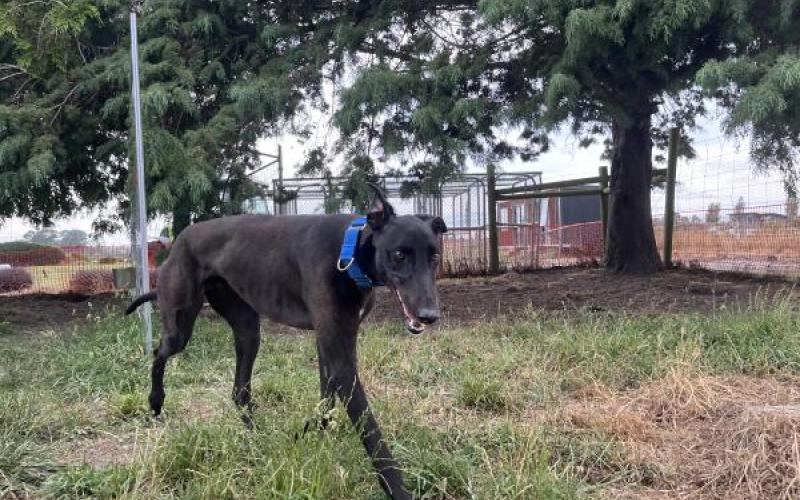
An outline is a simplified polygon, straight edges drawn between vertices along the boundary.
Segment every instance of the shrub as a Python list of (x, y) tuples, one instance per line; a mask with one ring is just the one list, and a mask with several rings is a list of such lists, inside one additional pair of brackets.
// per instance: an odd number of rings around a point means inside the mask
[(0, 244), (0, 263), (6, 263), (15, 266), (32, 266), (60, 264), (66, 260), (66, 255), (64, 251), (59, 248), (22, 241), (15, 241)]
[(4, 293), (20, 291), (31, 287), (33, 283), (32, 277), (27, 270), (19, 268), (12, 268), (8, 269), (0, 269), (0, 293)]
[(44, 245), (39, 244), (26, 241), (14, 241), (8, 242), (0, 243), (0, 252), (23, 252), (30, 251), (35, 249), (42, 248)]
[(70, 280), (69, 287), (70, 291), (78, 293), (90, 294), (109, 291), (113, 291), (113, 274), (111, 270), (105, 269), (95, 269), (93, 270), (80, 270), (73, 274)]

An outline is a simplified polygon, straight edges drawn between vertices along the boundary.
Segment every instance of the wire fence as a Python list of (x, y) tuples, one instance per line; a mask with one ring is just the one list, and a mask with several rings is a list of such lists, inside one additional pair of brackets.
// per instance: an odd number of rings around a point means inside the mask
[[(678, 162), (673, 243), (673, 261), (683, 266), (800, 279), (800, 221), (797, 198), (788, 197), (784, 178), (776, 171), (759, 172), (753, 167), (745, 146), (733, 147), (722, 137), (697, 144), (698, 157)], [(571, 265), (596, 265), (603, 260), (604, 239), (599, 196), (577, 196), (498, 201), (496, 207), (488, 207), (486, 175), (469, 173), (442, 184), (437, 196), (402, 193), (410, 178), (388, 177), (381, 181), (390, 201), (400, 214), (425, 213), (441, 216), (450, 230), (443, 236), (442, 275), (456, 277), (488, 273), (489, 249), (488, 210), (495, 210), (498, 228), (497, 241), (501, 269), (521, 271)], [(77, 292), (92, 293), (125, 289), (133, 285), (133, 264), (130, 244), (40, 246), (0, 243), (0, 294)], [(349, 203), (333, 203), (330, 188), (341, 179), (288, 179), (283, 186), (296, 195), (280, 208), (270, 199), (252, 200), (247, 204), (250, 212), (299, 214), (353, 211)], [(543, 182), (540, 172), (499, 173), (496, 188), (523, 186)], [(663, 247), (664, 189), (656, 187), (651, 194), (655, 237), (659, 247)], [(164, 246), (153, 238), (148, 249), (151, 286), (157, 284), (157, 266), (165, 254)], [(547, 182), (570, 177), (548, 176)]]
[[(673, 241), (674, 260), (686, 266), (764, 276), (779, 276), (791, 279), (800, 278), (800, 224), (797, 199), (789, 196), (784, 176), (776, 168), (764, 170), (756, 168), (749, 157), (747, 143), (737, 144), (726, 137), (716, 137), (696, 144), (697, 158), (679, 162), (676, 175), (675, 226)], [(654, 209), (663, 213), (663, 194), (659, 193), (653, 200)], [(662, 243), (661, 220), (655, 220), (657, 242)]]
[[(0, 294), (41, 293), (68, 293), (89, 294), (127, 290), (134, 286), (135, 270), (130, 245), (33, 246), (20, 244), (14, 245), (5, 244), (6, 250), (0, 250)], [(159, 241), (152, 241), (148, 247), (150, 280), (151, 286), (155, 286), (157, 279), (157, 266), (161, 253), (166, 248)]]
[(775, 204), (714, 210), (710, 221), (706, 220), (708, 211), (683, 212), (677, 222), (673, 240), (675, 259), (687, 265), (719, 271), (731, 271), (762, 275), (780, 275), (789, 278), (800, 277), (800, 220), (782, 213), (785, 209), (782, 204)]

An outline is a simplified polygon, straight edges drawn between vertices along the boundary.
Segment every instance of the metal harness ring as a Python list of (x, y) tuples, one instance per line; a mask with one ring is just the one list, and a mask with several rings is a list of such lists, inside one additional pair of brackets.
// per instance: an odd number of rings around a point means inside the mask
[(342, 265), (342, 261), (341, 259), (337, 260), (337, 270), (341, 272), (347, 271), (351, 266), (355, 260), (353, 256), (343, 268)]

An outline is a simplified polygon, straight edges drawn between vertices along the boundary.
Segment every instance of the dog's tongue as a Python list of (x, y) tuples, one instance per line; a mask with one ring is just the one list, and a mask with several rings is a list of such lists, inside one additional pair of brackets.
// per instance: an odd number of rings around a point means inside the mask
[(399, 301), (402, 308), (405, 319), (407, 330), (411, 333), (417, 335), (423, 333), (426, 326), (416, 318), (416, 316), (411, 313), (406, 306), (399, 292), (395, 288), (395, 293)]

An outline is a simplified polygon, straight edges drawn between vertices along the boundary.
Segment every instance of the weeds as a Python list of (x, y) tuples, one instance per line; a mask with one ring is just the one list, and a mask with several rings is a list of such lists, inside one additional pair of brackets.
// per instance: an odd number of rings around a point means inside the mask
[[(439, 330), (421, 338), (398, 335), (393, 327), (367, 327), (358, 343), (363, 378), (390, 444), (405, 467), (408, 488), (421, 498), (575, 498), (623, 488), (690, 489), (701, 496), (794, 494), (796, 425), (790, 419), (744, 417), (745, 403), (779, 404), (797, 395), (785, 388), (779, 397), (765, 386), (736, 385), (735, 380), (793, 380), (800, 372), (800, 319), (789, 303), (782, 302), (708, 316), (543, 315), (532, 312), (514, 321), (485, 323), (457, 330)], [(202, 498), (382, 498), (367, 457), (340, 407), (333, 411), (328, 430), (294, 438), (319, 411), (315, 348), (309, 335), (271, 335), (266, 332), (254, 373), (255, 431), (246, 432), (230, 399), (234, 358), (231, 334), (222, 322), (202, 318), (186, 351), (169, 362), (165, 384), (167, 395), (164, 421), (154, 423), (146, 413), (149, 361), (142, 351), (136, 322), (111, 313), (72, 333), (16, 344), (11, 333), (0, 348), (0, 496), (127, 498), (181, 497)], [(676, 448), (683, 435), (703, 440), (689, 430), (711, 423), (718, 431), (708, 433), (735, 453), (726, 455), (707, 442), (709, 453)], [(691, 452), (703, 469), (689, 470), (671, 458)], [(786, 483), (764, 471), (785, 471)]]

